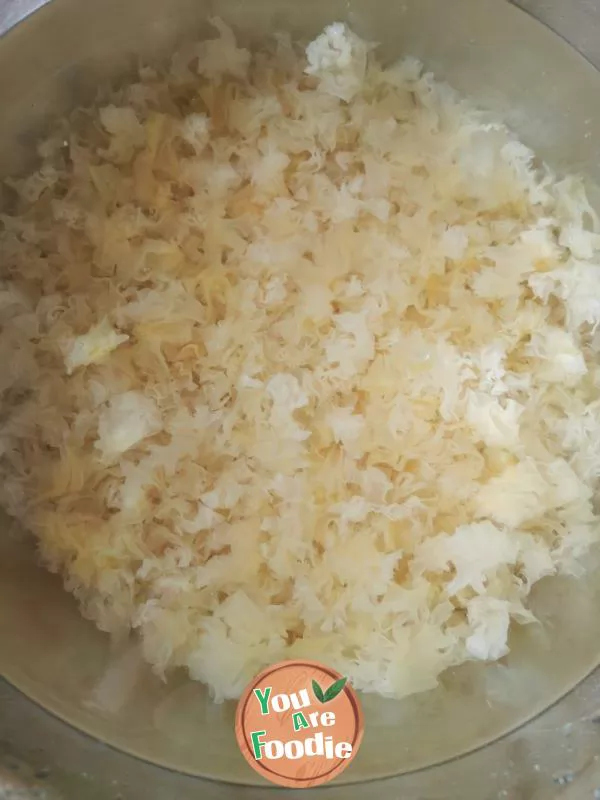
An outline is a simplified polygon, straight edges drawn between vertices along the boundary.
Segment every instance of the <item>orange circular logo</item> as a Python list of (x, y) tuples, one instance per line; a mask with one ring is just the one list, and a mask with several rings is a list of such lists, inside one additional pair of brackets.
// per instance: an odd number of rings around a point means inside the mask
[(268, 668), (255, 677), (240, 699), (236, 714), (236, 737), (242, 753), (252, 768), (272, 783), (293, 788), (308, 788), (326, 783), (346, 769), (358, 751), (363, 736), (363, 718), (359, 702), (355, 692), (344, 677), (332, 669), (314, 661), (284, 661)]

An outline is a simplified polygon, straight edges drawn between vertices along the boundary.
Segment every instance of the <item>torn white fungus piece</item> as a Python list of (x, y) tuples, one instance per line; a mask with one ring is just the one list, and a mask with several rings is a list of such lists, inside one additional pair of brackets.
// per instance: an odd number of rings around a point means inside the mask
[(160, 413), (154, 401), (139, 391), (130, 391), (112, 397), (108, 402), (107, 407), (100, 412), (98, 423), (98, 439), (95, 445), (101, 453), (104, 460), (115, 458), (127, 451), (136, 444), (147, 437), (159, 432), (162, 428), (162, 422)]
[(350, 101), (363, 87), (365, 80), (368, 53), (371, 48), (369, 44), (357, 36), (343, 23), (332, 23), (306, 48), (307, 65), (305, 73), (319, 77), (321, 90), (345, 101)]
[(76, 368), (97, 363), (103, 360), (115, 349), (129, 340), (129, 335), (118, 333), (105, 318), (102, 322), (90, 329), (87, 333), (70, 340), (63, 345), (63, 351), (65, 355), (65, 366), (68, 374), (72, 373)]
[(307, 658), (331, 664), (361, 690), (397, 697), (434, 688), (442, 671), (470, 659), (492, 661), (508, 653), (511, 627), (532, 621), (529, 594), (536, 582), (585, 572), (600, 534), (594, 498), (600, 477), (600, 330), (600, 225), (578, 178), (558, 179), (503, 127), (434, 80), (413, 57), (382, 66), (369, 44), (335, 21), (302, 52), (284, 35), (251, 52), (220, 19), (213, 39), (182, 47), (166, 69), (147, 67), (98, 107), (74, 114), (40, 149), (40, 169), (14, 181), (15, 209), (1, 218), (0, 259), (0, 504), (36, 536), (44, 563), (62, 576), (87, 617), (113, 635), (135, 630), (145, 659), (162, 675), (182, 666), (219, 701), (237, 696), (260, 669), (282, 659)]
[(473, 632), (466, 638), (466, 649), (469, 655), (476, 659), (485, 660), (498, 660), (509, 652), (507, 640), (510, 621), (510, 605), (508, 601), (493, 597), (479, 596), (474, 598), (467, 603), (467, 616), (468, 622)]

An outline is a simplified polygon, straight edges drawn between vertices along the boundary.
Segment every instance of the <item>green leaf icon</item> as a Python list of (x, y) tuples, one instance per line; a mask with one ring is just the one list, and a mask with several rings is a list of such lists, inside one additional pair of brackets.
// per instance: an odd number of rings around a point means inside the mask
[(313, 691), (316, 697), (321, 703), (325, 703), (324, 694), (321, 688), (317, 682), (313, 678), (312, 685)]
[(344, 688), (347, 681), (347, 677), (342, 677), (334, 682), (324, 693), (324, 700), (321, 702), (328, 702), (332, 700), (340, 694)]
[(326, 703), (332, 700), (340, 694), (344, 687), (347, 681), (346, 676), (337, 680), (329, 686), (327, 690), (324, 692), (318, 683), (313, 678), (312, 683), (312, 687), (316, 698), (322, 703)]

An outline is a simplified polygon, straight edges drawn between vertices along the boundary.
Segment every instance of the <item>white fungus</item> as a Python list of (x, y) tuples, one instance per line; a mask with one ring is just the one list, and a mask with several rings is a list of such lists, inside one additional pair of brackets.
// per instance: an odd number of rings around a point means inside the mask
[(137, 630), (147, 659), (159, 673), (183, 665), (219, 699), (237, 696), (261, 667), (284, 658), (316, 658), (343, 672), (357, 688), (398, 697), (434, 687), (442, 670), (470, 659), (495, 660), (508, 653), (510, 625), (529, 622), (528, 593), (537, 580), (558, 573), (579, 575), (599, 532), (592, 499), (600, 474), (599, 327), (600, 321), (599, 223), (577, 178), (557, 180), (510, 133), (433, 80), (413, 58), (383, 68), (369, 46), (342, 24), (331, 25), (302, 53), (281, 36), (260, 53), (238, 47), (233, 31), (217, 20), (218, 37), (180, 52), (165, 73), (143, 68), (137, 81), (113, 94), (110, 105), (74, 118), (58, 132), (69, 148), (45, 146), (39, 171), (13, 183), (19, 198), (13, 215), (3, 215), (0, 232), (0, 502), (37, 536), (45, 564), (62, 574), (87, 615), (105, 631)]

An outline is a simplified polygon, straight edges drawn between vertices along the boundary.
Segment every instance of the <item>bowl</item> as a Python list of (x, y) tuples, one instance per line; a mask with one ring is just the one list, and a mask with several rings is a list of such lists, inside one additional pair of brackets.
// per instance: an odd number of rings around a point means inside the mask
[[(594, 67), (556, 34), (505, 0), (303, 0), (216, 0), (52, 0), (46, 3), (5, 0), (0, 26), (0, 175), (15, 175), (33, 163), (36, 141), (54, 120), (76, 105), (92, 102), (99, 85), (125, 80), (139, 60), (158, 62), (183, 41), (206, 34), (208, 16), (221, 15), (247, 42), (259, 41), (275, 30), (288, 30), (296, 39), (310, 41), (329, 21), (345, 20), (363, 38), (380, 42), (380, 57), (387, 62), (405, 54), (415, 55), (441, 79), (507, 123), (527, 145), (559, 172), (579, 172), (588, 178), (593, 199), (600, 179), (600, 76)], [(52, 770), (63, 770), (67, 786), (84, 772), (104, 797), (125, 796), (123, 788), (112, 788), (108, 776), (120, 787), (123, 773), (138, 775), (128, 789), (133, 797), (150, 797), (158, 786), (168, 787), (162, 796), (242, 797), (263, 797), (265, 783), (246, 766), (233, 736), (235, 703), (213, 704), (203, 686), (175, 673), (165, 684), (142, 662), (133, 643), (114, 644), (81, 615), (57, 576), (45, 572), (37, 563), (34, 543), (5, 517), (0, 517), (0, 673), (3, 677), (0, 712), (13, 745), (5, 749), (27, 774), (33, 742), (52, 753)], [(540, 622), (512, 633), (510, 656), (495, 665), (468, 664), (445, 673), (438, 689), (397, 702), (363, 695), (366, 738), (351, 768), (326, 790), (328, 797), (361, 798), (369, 781), (382, 798), (455, 786), (461, 797), (487, 797), (480, 783), (491, 764), (503, 769), (512, 732), (537, 730), (540, 720), (582, 718), (576, 709), (596, 686), (589, 677), (600, 660), (599, 572), (591, 570), (586, 578), (542, 580), (534, 592), (533, 607)], [(540, 774), (555, 775), (548, 744), (535, 756)], [(94, 797), (89, 784), (66, 797)], [(82, 765), (88, 757), (95, 764), (86, 771)], [(600, 11), (593, 20), (600, 27)]]

